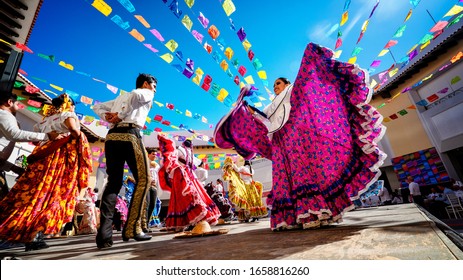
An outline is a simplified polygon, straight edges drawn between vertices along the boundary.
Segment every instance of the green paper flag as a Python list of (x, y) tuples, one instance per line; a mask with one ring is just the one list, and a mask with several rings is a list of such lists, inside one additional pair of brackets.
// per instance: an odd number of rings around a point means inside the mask
[(409, 113), (404, 109), (403, 109), (399, 111), (398, 110), (398, 115), (399, 113), (402, 117), (403, 116), (407, 114)]
[(452, 78), (451, 83), (452, 85), (455, 84), (461, 80), (462, 79), (458, 76), (454, 76), (456, 77)]
[(14, 86), (14, 88), (19, 88), (23, 86), (25, 84), (19, 81), (15, 81)]
[(39, 53), (38, 56), (45, 59), (50, 61), (53, 62), (55, 61), (55, 59), (54, 55), (46, 55)]

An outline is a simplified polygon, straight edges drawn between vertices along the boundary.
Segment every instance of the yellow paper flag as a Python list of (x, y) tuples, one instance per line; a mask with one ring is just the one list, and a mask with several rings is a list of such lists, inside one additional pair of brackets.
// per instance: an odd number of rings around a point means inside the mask
[(421, 81), (425, 81), (429, 79), (434, 75), (432, 74), (430, 74), (430, 75), (422, 79), (424, 80)]
[(171, 63), (173, 60), (173, 56), (171, 55), (173, 54), (167, 53), (161, 56), (160, 57), (168, 63)]
[(444, 16), (444, 17), (451, 16), (455, 15), (461, 12), (462, 10), (463, 12), (463, 7), (458, 5), (454, 5)]
[(163, 107), (164, 105), (164, 104), (159, 102), (155, 100), (154, 99), (154, 103), (160, 107)]
[(165, 45), (171, 52), (173, 52), (177, 49), (178, 45), (178, 43), (174, 40), (172, 39), (168, 41)]
[(133, 30), (128, 33), (133, 36), (136, 39), (141, 42), (143, 42), (145, 40), (144, 36), (135, 29), (131, 29)]
[(137, 19), (140, 23), (142, 23), (143, 26), (147, 28), (150, 28), (150, 24), (142, 17), (144, 16), (139, 15), (135, 15), (135, 19), (136, 17)]
[(202, 78), (198, 75), (195, 75), (192, 79), (193, 83), (194, 83), (199, 86), (201, 79)]
[(264, 105), (260, 102), (256, 102), (258, 103), (254, 103), (254, 106), (258, 108), (262, 107)]
[(260, 70), (262, 71), (258, 71), (258, 75), (260, 79), (265, 79), (263, 80), (267, 79), (267, 75), (265, 70)]
[(93, 4), (91, 5), (99, 11), (106, 16), (107, 16), (112, 12), (112, 8), (106, 3), (102, 0), (94, 0)]
[(412, 14), (412, 9), (410, 9), (404, 21), (405, 22), (409, 20)]
[(226, 90), (222, 88), (220, 91), (218, 96), (217, 97), (218, 100), (222, 102), (224, 101), (224, 100), (229, 94)]
[(255, 83), (252, 76), (250, 75), (246, 77), (243, 79), (247, 82), (245, 83), (251, 84), (255, 84)]
[(241, 81), (239, 85), (240, 87), (240, 89), (246, 86), (245, 85), (242, 81)]
[(340, 26), (343, 26), (348, 20), (348, 11), (345, 11), (342, 15), (342, 20), (341, 18)]
[(220, 63), (220, 67), (225, 71), (227, 70), (229, 66), (228, 67), (228, 63), (224, 60)]
[(151, 123), (151, 118), (150, 117), (146, 117), (146, 122)]
[(203, 71), (199, 66), (195, 71), (196, 74), (200, 76), (201, 76), (205, 73)]
[(373, 79), (370, 84), (370, 87), (373, 88), (377, 85), (377, 84), (376, 80)]
[(389, 76), (392, 77), (396, 74), (397, 74), (397, 73), (399, 69), (400, 68), (396, 68), (394, 69), (389, 72)]
[(430, 44), (431, 40), (428, 40), (427, 42), (420, 46), (420, 50), (422, 50), (428, 46)]
[(193, 22), (191, 20), (188, 16), (189, 15), (185, 15), (181, 21), (186, 28), (187, 28), (190, 32), (193, 25)]
[(246, 38), (242, 43), (244, 48), (245, 48), (246, 51), (248, 51), (251, 47), (252, 46), (248, 40)]
[(192, 117), (192, 113), (188, 110), (186, 108), (185, 115), (188, 117)]
[(193, 8), (191, 7), (193, 6), (195, 1), (193, 0), (185, 0), (185, 2), (189, 8)]
[(349, 57), (348, 63), (352, 64), (356, 64), (355, 63), (357, 59), (357, 57), (355, 56), (350, 58)]
[(364, 33), (365, 32), (368, 26), (369, 22), (368, 18), (363, 24), (361, 29)]
[(64, 61), (60, 61), (59, 64), (61, 66), (67, 69), (72, 71), (73, 69), (74, 71), (74, 67), (70, 64), (65, 63)]
[(333, 57), (335, 59), (339, 58), (342, 53), (342, 50), (338, 50), (334, 52)]
[(229, 47), (227, 47), (224, 53), (228, 60), (231, 60), (234, 54), (234, 51)]
[(379, 53), (378, 57), (379, 57), (383, 56), (389, 52), (389, 49), (384, 49)]
[(63, 91), (63, 88), (53, 84), (50, 84), (50, 86), (59, 91)]
[(230, 16), (235, 10), (236, 12), (236, 8), (234, 4), (231, 0), (225, 0), (223, 4), (222, 5), (223, 8), (226, 13), (227, 16)]

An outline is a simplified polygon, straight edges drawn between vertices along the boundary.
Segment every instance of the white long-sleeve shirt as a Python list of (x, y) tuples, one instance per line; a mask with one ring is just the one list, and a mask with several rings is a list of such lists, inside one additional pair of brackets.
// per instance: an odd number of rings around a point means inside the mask
[(16, 142), (20, 142), (41, 141), (48, 140), (48, 135), (44, 133), (40, 133), (21, 130), (18, 125), (15, 116), (9, 112), (4, 110), (0, 110), (0, 170), (9, 171), (14, 164), (7, 161), (13, 151)]
[(198, 167), (195, 171), (195, 173), (199, 181), (204, 185), (208, 177), (208, 171), (205, 169), (201, 167)]
[[(151, 108), (154, 96), (154, 92), (148, 89), (136, 89), (131, 92), (119, 96), (113, 100), (97, 104), (92, 107), (94, 111), (101, 119), (106, 120), (105, 113), (112, 112), (117, 112), (120, 119), (122, 123), (131, 123), (136, 124), (139, 128), (143, 128), (145, 124), (147, 116)], [(109, 125), (113, 127), (114, 123)]]

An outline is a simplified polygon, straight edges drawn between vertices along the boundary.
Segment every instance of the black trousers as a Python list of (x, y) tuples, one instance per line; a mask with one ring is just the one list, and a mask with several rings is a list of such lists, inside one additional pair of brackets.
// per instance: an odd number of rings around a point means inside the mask
[(146, 228), (150, 227), (149, 226), (150, 219), (152, 215), (156, 204), (157, 196), (157, 189), (155, 188), (150, 187), (146, 198), (147, 199), (148, 209), (146, 214), (147, 214)]
[(135, 235), (142, 233), (141, 221), (145, 206), (145, 199), (149, 186), (149, 168), (148, 159), (142, 139), (138, 128), (122, 127), (109, 129), (105, 144), (105, 151), (108, 181), (102, 196), (100, 207), (100, 226), (97, 236), (97, 242), (107, 240), (112, 238), (112, 229), (116, 200), (118, 194), (122, 186), (125, 161), (127, 163), (136, 182), (130, 204), (127, 220), (122, 233), (124, 237), (131, 238)]

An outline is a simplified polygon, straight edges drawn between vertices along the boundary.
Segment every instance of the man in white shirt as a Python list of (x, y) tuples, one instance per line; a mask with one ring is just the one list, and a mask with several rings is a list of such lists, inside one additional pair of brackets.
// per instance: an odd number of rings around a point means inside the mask
[(414, 181), (413, 177), (409, 176), (407, 178), (407, 183), (408, 181), (409, 185), (408, 187), (410, 191), (410, 195), (412, 198), (412, 202), (413, 202), (421, 206), (423, 206), (423, 199), (421, 195), (420, 187), (419, 187), (418, 183), (414, 182)]
[(208, 171), (204, 168), (202, 167), (204, 166), (203, 162), (201, 162), (195, 171), (195, 174), (203, 186), (205, 186), (206, 181), (208, 177)]
[(19, 103), (16, 94), (1, 91), (0, 94), (0, 167), (0, 179), (2, 187), (2, 198), (8, 192), (8, 188), (5, 176), (5, 171), (11, 171), (19, 175), (23, 173), (24, 169), (8, 161), (9, 158), (14, 149), (16, 142), (36, 142), (64, 137), (54, 131), (47, 133), (39, 133), (22, 130), (19, 127), (16, 118), (16, 113), (19, 109)]
[(126, 161), (136, 181), (126, 223), (122, 235), (123, 240), (128, 241), (131, 237), (137, 241), (145, 241), (151, 239), (151, 236), (145, 234), (142, 229), (142, 224), (144, 219), (143, 210), (145, 206), (145, 198), (150, 185), (149, 177), (149, 164), (140, 130), (144, 127), (147, 116), (151, 108), (156, 90), (157, 80), (153, 75), (141, 73), (136, 79), (136, 89), (131, 92), (119, 96), (114, 100), (94, 105), (93, 109), (98, 116), (109, 122), (111, 127), (107, 134), (105, 144), (106, 162), (108, 181), (100, 205), (100, 227), (97, 234), (96, 241), (97, 247), (101, 249), (111, 247), (113, 243), (112, 238), (112, 226), (117, 196), (122, 186), (124, 167)]

